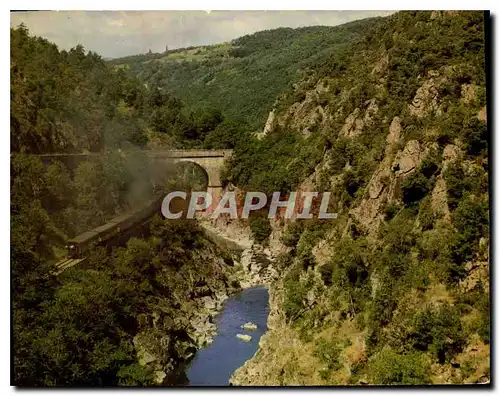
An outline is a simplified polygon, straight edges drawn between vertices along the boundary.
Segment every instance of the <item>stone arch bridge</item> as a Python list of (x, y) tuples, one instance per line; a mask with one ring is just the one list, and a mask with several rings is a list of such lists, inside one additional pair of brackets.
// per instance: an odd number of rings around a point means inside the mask
[(188, 150), (181, 149), (177, 150), (149, 151), (147, 153), (151, 164), (158, 164), (159, 167), (167, 165), (172, 163), (189, 162), (197, 164), (206, 172), (208, 181), (207, 192), (211, 193), (213, 198), (219, 197), (222, 192), (222, 186), (221, 173), (226, 159), (230, 158), (232, 154), (232, 150), (206, 150), (194, 149)]
[[(224, 165), (225, 160), (231, 157), (233, 150), (228, 149), (220, 150), (190, 149), (171, 149), (167, 150), (143, 150), (142, 152), (146, 154), (152, 166), (156, 165), (160, 168), (169, 164), (183, 162), (189, 162), (197, 164), (206, 172), (208, 181), (208, 191), (214, 198), (220, 195), (222, 191), (221, 173)], [(59, 160), (68, 165), (74, 167), (80, 162), (88, 160), (101, 154), (99, 153), (71, 154), (55, 153), (45, 154), (35, 155), (45, 161), (55, 160)]]

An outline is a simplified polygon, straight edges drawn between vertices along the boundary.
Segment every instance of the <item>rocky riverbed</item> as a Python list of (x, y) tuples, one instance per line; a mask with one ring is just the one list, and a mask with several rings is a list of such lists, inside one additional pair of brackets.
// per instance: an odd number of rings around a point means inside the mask
[[(271, 250), (253, 242), (251, 238), (244, 232), (230, 236), (224, 229), (218, 228), (208, 221), (199, 223), (205, 230), (211, 240), (215, 234), (218, 238), (216, 243), (221, 243), (220, 239), (224, 240), (227, 248), (227, 244), (232, 244), (239, 247), (240, 253), (235, 255), (233, 259), (234, 271), (231, 276), (231, 281), (233, 285), (239, 285), (240, 290), (257, 286), (268, 286), (279, 276), (272, 264), (274, 256)], [(193, 310), (194, 314), (190, 318), (191, 330), (190, 335), (192, 339), (196, 341), (197, 348), (199, 348), (211, 343), (216, 332), (216, 328), (213, 319), (222, 309), (227, 298), (238, 289), (232, 288), (219, 290), (207, 290), (207, 295), (196, 300), (197, 309)]]
[(211, 345), (217, 333), (217, 327), (215, 319), (221, 312), (227, 299), (236, 293), (255, 286), (268, 286), (279, 276), (272, 263), (275, 258), (271, 250), (253, 242), (248, 231), (250, 231), (233, 224), (233, 228), (221, 227), (207, 221), (199, 221), (208, 239), (224, 251), (232, 251), (232, 255), (223, 257), (217, 256), (217, 248), (200, 252), (199, 262), (206, 262), (212, 272), (204, 274), (199, 268), (192, 268), (174, 276), (181, 276), (184, 287), (170, 296), (158, 305), (158, 310), (147, 314), (141, 329), (134, 338), (134, 344), (140, 364), (153, 370), (156, 384), (181, 384), (187, 381), (183, 372), (183, 363), (189, 362), (201, 348)]

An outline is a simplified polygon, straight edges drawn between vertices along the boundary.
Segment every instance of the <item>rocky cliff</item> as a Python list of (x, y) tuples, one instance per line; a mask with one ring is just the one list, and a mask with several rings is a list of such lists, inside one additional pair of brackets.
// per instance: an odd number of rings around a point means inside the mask
[[(297, 187), (332, 192), (331, 208), (335, 208), (340, 216), (334, 221), (298, 221), (274, 223), (270, 246), (281, 252), (275, 257), (281, 275), (271, 285), (270, 331), (262, 337), (257, 354), (233, 375), (232, 384), (241, 385), (414, 384), (447, 383), (481, 383), (489, 381), (489, 275), (488, 150), (484, 64), (483, 17), (482, 13), (402, 12), (388, 18), (341, 60), (300, 84), (278, 103), (259, 139), (272, 139), (276, 146), (293, 134), (311, 145), (307, 148), (323, 154)], [(295, 166), (296, 158), (287, 158), (289, 168)]]
[[(176, 385), (185, 383), (184, 366), (194, 355), (197, 349), (204, 347), (211, 343), (216, 333), (216, 327), (213, 320), (222, 308), (225, 300), (233, 293), (240, 290), (241, 286), (236, 275), (237, 255), (222, 245), (213, 243), (207, 235), (198, 230), (198, 245), (190, 249), (189, 257), (178, 268), (164, 267), (156, 277), (156, 296), (148, 305), (148, 309), (137, 318), (140, 328), (133, 340), (139, 364), (153, 372), (157, 384)], [(170, 244), (165, 252), (170, 255), (175, 255), (176, 248), (181, 255), (187, 241), (183, 240), (180, 245)]]

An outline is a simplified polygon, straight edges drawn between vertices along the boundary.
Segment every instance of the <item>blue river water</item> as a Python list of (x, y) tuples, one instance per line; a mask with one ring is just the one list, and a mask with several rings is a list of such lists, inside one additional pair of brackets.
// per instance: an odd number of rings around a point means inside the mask
[[(264, 287), (252, 287), (244, 290), (228, 299), (221, 314), (215, 320), (217, 327), (217, 333), (212, 344), (198, 351), (187, 367), (186, 374), (189, 380), (189, 386), (228, 386), (230, 377), (236, 369), (240, 367), (255, 354), (258, 348), (259, 339), (267, 329), (267, 319), (269, 312), (268, 297), (268, 290)], [(257, 331), (245, 330), (240, 327), (247, 322), (251, 322), (257, 325)], [(248, 334), (253, 338), (248, 342), (237, 339), (236, 334)]]

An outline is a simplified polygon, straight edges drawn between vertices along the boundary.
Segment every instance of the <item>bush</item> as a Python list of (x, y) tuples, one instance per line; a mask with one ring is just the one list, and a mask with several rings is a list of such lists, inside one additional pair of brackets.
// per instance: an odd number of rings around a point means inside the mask
[(479, 202), (470, 198), (466, 198), (460, 202), (457, 208), (452, 214), (452, 222), (457, 231), (455, 240), (453, 244), (453, 257), (457, 263), (461, 264), (472, 259), (474, 254), (479, 249), (479, 239), (487, 234), (489, 227), (489, 220), (488, 203)]
[(425, 197), (429, 192), (432, 187), (433, 181), (424, 175), (424, 173), (418, 170), (411, 175), (403, 180), (401, 184), (402, 197), (404, 204), (408, 207), (414, 203), (419, 201)]
[(280, 271), (285, 269), (290, 266), (291, 262), (292, 264), (293, 259), (290, 253), (279, 253), (275, 261), (275, 267)]
[(394, 202), (387, 202), (387, 203), (384, 210), (384, 217), (386, 221), (388, 221), (392, 219), (400, 209), (398, 204)]
[(449, 164), (446, 170), (443, 175), (445, 182), (446, 182), (448, 206), (452, 210), (456, 208), (460, 200), (464, 194), (468, 189), (468, 180), (462, 168), (461, 162), (458, 160)]
[(416, 236), (414, 228), (414, 220), (412, 212), (407, 209), (404, 210), (396, 217), (387, 224), (383, 224), (380, 230), (380, 237), (388, 248), (387, 253), (403, 254), (409, 252), (416, 242)]
[(256, 242), (263, 243), (270, 235), (272, 231), (269, 219), (266, 217), (261, 216), (255, 217), (249, 216), (249, 224), (251, 229), (252, 235)]
[(286, 317), (290, 320), (295, 320), (303, 314), (305, 306), (304, 302), (308, 289), (305, 284), (300, 281), (299, 276), (297, 271), (293, 271), (285, 278), (284, 285), (285, 293), (283, 306)]
[(134, 363), (128, 366), (122, 366), (118, 372), (117, 375), (119, 381), (117, 385), (124, 386), (149, 386), (154, 383), (154, 375), (153, 370), (151, 366), (142, 366), (138, 363)]
[(343, 363), (339, 360), (340, 356), (341, 350), (336, 340), (331, 340), (319, 339), (315, 344), (314, 355), (319, 358), (321, 362), (325, 364), (328, 370), (338, 370), (343, 367)]
[(420, 206), (418, 218), (423, 231), (432, 229), (435, 221), (435, 216), (431, 205), (431, 201), (429, 197), (427, 197), (421, 201)]
[(450, 306), (446, 304), (437, 309), (427, 309), (421, 312), (416, 315), (413, 324), (414, 330), (410, 337), (414, 348), (421, 351), (431, 351), (441, 364), (450, 361), (455, 354), (461, 351), (466, 339), (460, 320), (460, 313), (458, 308)]
[(430, 384), (429, 371), (429, 365), (424, 355), (420, 353), (398, 354), (389, 348), (385, 348), (372, 358), (369, 372), (370, 382), (377, 385), (417, 385)]
[(297, 244), (304, 229), (304, 221), (295, 221), (290, 223), (289, 223), (281, 237), (281, 241), (285, 246), (290, 247), (295, 247)]
[(465, 145), (466, 150), (469, 155), (478, 155), (482, 153), (488, 146), (488, 135), (487, 126), (485, 122), (481, 121), (474, 117), (467, 121), (462, 133), (463, 138)]
[(362, 255), (363, 249), (359, 243), (347, 239), (338, 244), (331, 261), (333, 269), (333, 282), (343, 288), (351, 288), (362, 287), (369, 277), (368, 268), (365, 263)]
[(436, 151), (433, 151), (425, 157), (415, 172), (402, 181), (401, 185), (403, 200), (406, 206), (410, 206), (412, 204), (421, 200), (430, 192), (434, 185), (436, 175), (440, 169), (440, 165), (441, 159), (439, 155)]

